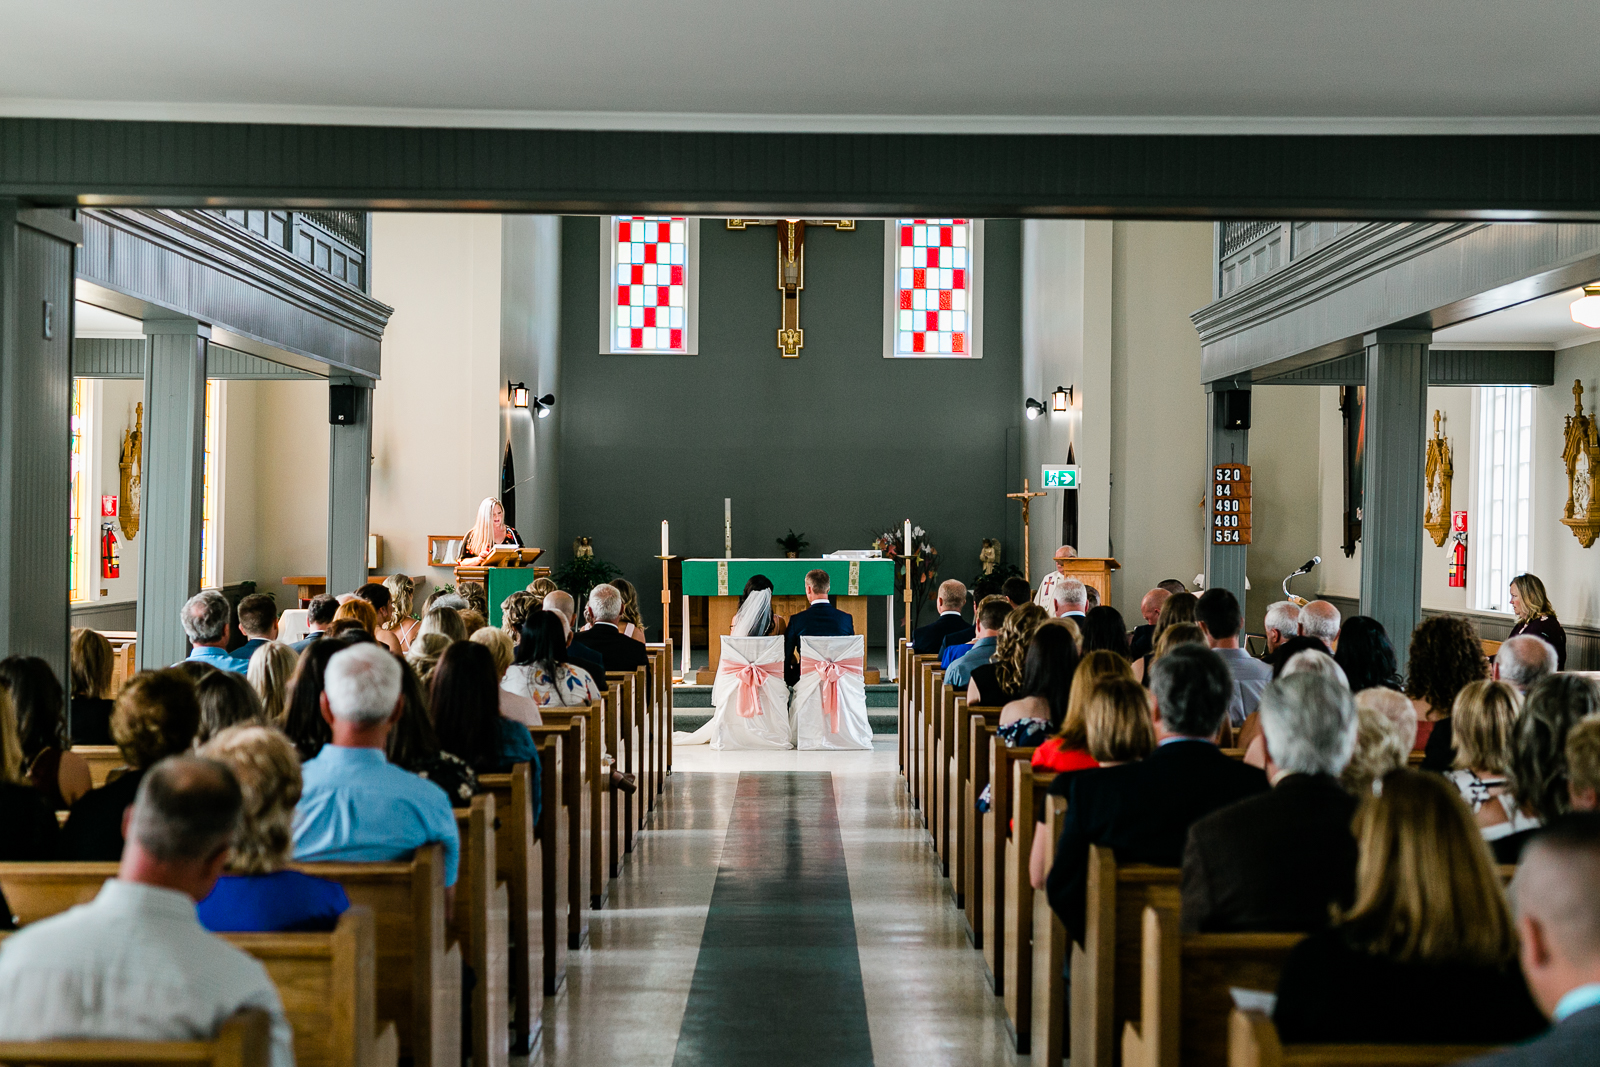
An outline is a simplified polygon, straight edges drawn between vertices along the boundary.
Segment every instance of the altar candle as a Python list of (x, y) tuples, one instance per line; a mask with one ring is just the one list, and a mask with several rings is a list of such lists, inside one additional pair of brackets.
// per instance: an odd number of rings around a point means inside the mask
[(669, 555), (669, 528), (667, 520), (663, 520), (661, 526), (661, 550), (660, 554), (664, 557)]
[(725, 558), (732, 559), (731, 548), (731, 498), (725, 498)]
[(908, 518), (904, 524), (904, 554), (909, 557), (912, 551), (912, 527), (911, 522)]

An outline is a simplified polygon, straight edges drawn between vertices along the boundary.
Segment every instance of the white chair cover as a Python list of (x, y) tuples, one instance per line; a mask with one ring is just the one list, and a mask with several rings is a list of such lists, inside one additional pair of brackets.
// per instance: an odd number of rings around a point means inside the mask
[(784, 639), (779, 635), (767, 637), (726, 637), (721, 640), (721, 656), (712, 694), (716, 725), (710, 745), (717, 750), (751, 749), (792, 749), (786, 685), (783, 677)]
[(307, 636), (308, 628), (308, 617), (309, 613), (307, 609), (294, 608), (283, 611), (279, 618), (279, 632), (278, 641), (287, 644), (299, 641)]
[(847, 637), (801, 637), (801, 676), (792, 696), (796, 746), (800, 750), (871, 750), (873, 736), (867, 713), (864, 678), (864, 635)]

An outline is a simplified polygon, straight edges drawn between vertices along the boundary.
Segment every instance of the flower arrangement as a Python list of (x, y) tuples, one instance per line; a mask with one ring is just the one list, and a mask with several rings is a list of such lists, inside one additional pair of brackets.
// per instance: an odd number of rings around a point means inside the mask
[(896, 589), (902, 596), (906, 581), (911, 581), (913, 626), (919, 621), (923, 609), (932, 598), (938, 584), (939, 564), (939, 551), (926, 538), (926, 531), (918, 525), (912, 527), (912, 553), (908, 559), (904, 551), (903, 526), (894, 526), (873, 535), (871, 546), (885, 557), (896, 561)]

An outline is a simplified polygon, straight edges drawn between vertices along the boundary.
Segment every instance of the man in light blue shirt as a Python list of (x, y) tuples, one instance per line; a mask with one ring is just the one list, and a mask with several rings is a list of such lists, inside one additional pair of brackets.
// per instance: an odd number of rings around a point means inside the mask
[(1530, 1067), (1559, 1064), (1563, 1067), (1595, 1067), (1600, 1064), (1600, 896), (1593, 887), (1600, 882), (1600, 813), (1580, 812), (1562, 817), (1532, 838), (1525, 847), (1510, 891), (1516, 914), (1521, 966), (1531, 997), (1552, 1021), (1551, 1028), (1535, 1040), (1471, 1061), (1470, 1067)]
[(1011, 605), (1004, 597), (992, 596), (984, 599), (979, 605), (975, 614), (975, 638), (970, 650), (951, 662), (945, 676), (945, 683), (963, 691), (969, 685), (972, 669), (990, 662), (996, 650), (998, 634), (1011, 610)]
[(188, 659), (206, 663), (217, 668), (243, 674), (247, 672), (249, 660), (239, 658), (227, 650), (231, 629), (229, 603), (219, 590), (207, 589), (190, 598), (180, 611), (180, 622), (193, 648)]
[(246, 596), (239, 601), (236, 611), (240, 633), (248, 640), (232, 653), (243, 662), (247, 671), (250, 659), (258, 648), (278, 638), (278, 620), (276, 604), (270, 596), (257, 593)]
[(363, 643), (335, 654), (329, 661), (321, 700), (323, 717), (330, 727), (333, 740), (302, 767), (303, 791), (294, 816), (295, 859), (302, 861), (383, 862), (410, 859), (415, 849), (437, 841), (444, 846), (446, 887), (456, 884), (460, 848), (455, 819), (447, 794), (436, 785), (388, 763), (385, 754), (386, 737), (403, 710), (401, 664), (391, 653), (376, 643)]

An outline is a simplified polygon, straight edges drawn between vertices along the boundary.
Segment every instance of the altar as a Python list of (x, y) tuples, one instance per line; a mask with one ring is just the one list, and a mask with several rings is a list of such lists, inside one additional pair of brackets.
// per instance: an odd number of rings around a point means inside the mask
[(893, 632), (895, 563), (892, 559), (822, 559), (814, 558), (718, 559), (685, 559), (682, 566), (683, 634), (687, 635), (688, 596), (705, 596), (709, 600), (708, 621), (710, 637), (709, 675), (714, 673), (721, 656), (721, 638), (729, 632), (745, 584), (756, 574), (763, 575), (773, 583), (772, 609), (775, 622), (807, 609), (804, 580), (809, 571), (821, 569), (830, 577), (830, 598), (838, 609), (852, 616), (856, 634), (867, 634), (868, 596), (885, 596)]

